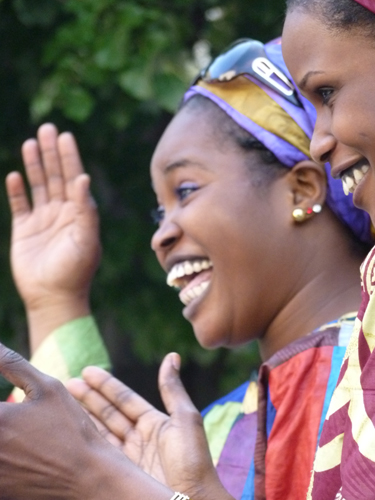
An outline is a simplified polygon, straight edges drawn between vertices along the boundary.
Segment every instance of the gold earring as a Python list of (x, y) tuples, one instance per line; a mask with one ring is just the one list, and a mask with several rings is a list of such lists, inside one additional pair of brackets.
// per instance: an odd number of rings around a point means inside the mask
[(306, 209), (298, 208), (294, 209), (292, 213), (292, 216), (295, 222), (301, 222), (305, 221), (308, 217), (321, 212), (322, 208), (323, 207), (319, 204), (314, 204), (312, 208), (310, 207)]
[(307, 215), (307, 213), (304, 209), (300, 208), (293, 209), (292, 216), (295, 222), (302, 222), (306, 219)]

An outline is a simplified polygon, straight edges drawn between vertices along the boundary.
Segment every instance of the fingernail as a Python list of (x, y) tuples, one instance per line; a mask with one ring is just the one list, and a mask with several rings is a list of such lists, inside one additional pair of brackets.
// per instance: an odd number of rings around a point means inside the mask
[(179, 371), (180, 369), (181, 361), (180, 356), (176, 353), (171, 353), (171, 358), (172, 364), (176, 371)]

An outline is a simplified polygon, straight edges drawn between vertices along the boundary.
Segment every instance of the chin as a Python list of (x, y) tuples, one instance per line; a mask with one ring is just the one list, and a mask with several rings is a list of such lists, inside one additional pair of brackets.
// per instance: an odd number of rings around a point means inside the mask
[(226, 343), (224, 337), (218, 334), (218, 330), (215, 329), (211, 330), (203, 329), (193, 324), (193, 328), (195, 336), (197, 340), (201, 347), (205, 349), (210, 350), (216, 349), (220, 347), (225, 347)]

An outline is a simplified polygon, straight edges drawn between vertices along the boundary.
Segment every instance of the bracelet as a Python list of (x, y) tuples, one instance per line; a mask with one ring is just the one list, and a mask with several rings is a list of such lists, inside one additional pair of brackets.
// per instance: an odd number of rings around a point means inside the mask
[(173, 496), (170, 500), (190, 500), (189, 497), (178, 492), (175, 492), (175, 494)]

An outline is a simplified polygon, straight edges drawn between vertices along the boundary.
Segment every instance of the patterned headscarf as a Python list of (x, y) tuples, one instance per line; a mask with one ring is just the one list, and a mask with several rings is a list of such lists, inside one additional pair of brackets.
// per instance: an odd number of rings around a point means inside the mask
[[(184, 102), (198, 94), (206, 97), (215, 103), (224, 111), (239, 125), (246, 130), (273, 152), (282, 164), (291, 168), (300, 161), (311, 159), (309, 151), (310, 142), (313, 132), (316, 116), (315, 108), (296, 90), (303, 107), (299, 107), (288, 101), (280, 95), (251, 76), (239, 76), (231, 81), (213, 83), (207, 83), (201, 80), (187, 91), (184, 97)], [(373, 243), (370, 217), (366, 212), (354, 207), (351, 193), (347, 197), (344, 193), (341, 180), (331, 178), (329, 164), (326, 164), (327, 182), (328, 186), (326, 203), (343, 223), (349, 226), (359, 240), (369, 243)], [(281, 46), (281, 39), (279, 38), (266, 44), (265, 49), (268, 59), (276, 66), (293, 82), (282, 57)]]
[(375, 0), (353, 0), (355, 1), (359, 4), (363, 6), (365, 8), (369, 10), (375, 14)]

